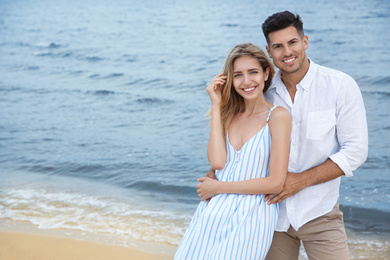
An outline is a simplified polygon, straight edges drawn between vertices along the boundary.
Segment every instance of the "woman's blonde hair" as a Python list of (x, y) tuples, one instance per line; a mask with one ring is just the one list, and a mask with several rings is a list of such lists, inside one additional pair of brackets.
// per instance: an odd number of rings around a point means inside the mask
[(233, 118), (238, 114), (245, 111), (245, 105), (244, 100), (236, 91), (233, 85), (233, 69), (234, 61), (238, 58), (243, 56), (247, 56), (251, 57), (256, 58), (259, 62), (264, 71), (269, 71), (268, 79), (265, 82), (263, 93), (267, 91), (271, 84), (273, 76), (275, 72), (272, 64), (263, 51), (257, 46), (251, 43), (243, 43), (245, 44), (240, 44), (234, 47), (229, 54), (225, 62), (223, 69), (223, 74), (227, 76), (226, 83), (222, 87), (221, 117), (223, 125), (223, 136), (226, 136), (227, 131)]

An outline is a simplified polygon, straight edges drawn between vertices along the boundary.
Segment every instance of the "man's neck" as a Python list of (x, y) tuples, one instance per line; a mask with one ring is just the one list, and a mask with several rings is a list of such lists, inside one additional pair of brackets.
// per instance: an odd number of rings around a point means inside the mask
[(307, 57), (303, 65), (299, 71), (292, 73), (285, 73), (281, 72), (281, 77), (282, 81), (286, 87), (286, 88), (290, 95), (292, 102), (294, 102), (295, 95), (296, 91), (296, 87), (301, 81), (304, 77), (309, 69), (310, 63), (308, 58)]

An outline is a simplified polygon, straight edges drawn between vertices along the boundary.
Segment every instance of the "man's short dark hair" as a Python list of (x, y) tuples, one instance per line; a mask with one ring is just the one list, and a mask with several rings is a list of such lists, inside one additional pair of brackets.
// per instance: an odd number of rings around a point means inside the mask
[(303, 28), (303, 24), (301, 19), (299, 15), (296, 15), (288, 11), (282, 11), (284, 12), (279, 12), (272, 15), (267, 18), (262, 25), (262, 29), (267, 42), (267, 44), (269, 44), (269, 40), (268, 35), (273, 32), (284, 29), (291, 26), (294, 26), (301, 37), (305, 36), (304, 35)]

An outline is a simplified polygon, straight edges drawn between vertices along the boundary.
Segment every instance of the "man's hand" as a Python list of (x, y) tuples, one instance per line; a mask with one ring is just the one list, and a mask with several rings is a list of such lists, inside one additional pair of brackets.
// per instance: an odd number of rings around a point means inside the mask
[(288, 198), (302, 190), (302, 189), (306, 187), (306, 178), (305, 174), (300, 174), (289, 172), (287, 172), (287, 174), (283, 189), (279, 194), (270, 194), (265, 197), (265, 202), (266, 200), (269, 205), (272, 204), (276, 204)]
[(206, 175), (205, 177), (211, 178), (212, 179), (217, 180), (217, 178), (215, 174), (215, 170), (214, 169), (210, 169)]
[(344, 175), (344, 174), (340, 167), (330, 159), (321, 164), (308, 170), (298, 173), (287, 172), (286, 180), (285, 181), (282, 192), (276, 195), (272, 194), (266, 196), (265, 200), (269, 204), (276, 204), (297, 193), (306, 187), (319, 184), (330, 181)]

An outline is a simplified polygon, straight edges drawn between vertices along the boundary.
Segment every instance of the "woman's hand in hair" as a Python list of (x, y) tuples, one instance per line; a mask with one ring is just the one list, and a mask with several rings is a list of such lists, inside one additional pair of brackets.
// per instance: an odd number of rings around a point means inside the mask
[(222, 96), (221, 89), (222, 91), (222, 86), (226, 83), (226, 79), (227, 77), (221, 73), (214, 77), (210, 84), (207, 88), (207, 91), (210, 97), (213, 106), (214, 105), (220, 105), (221, 103)]

